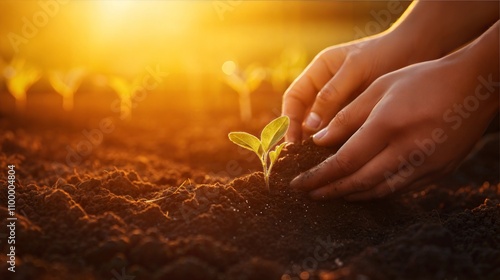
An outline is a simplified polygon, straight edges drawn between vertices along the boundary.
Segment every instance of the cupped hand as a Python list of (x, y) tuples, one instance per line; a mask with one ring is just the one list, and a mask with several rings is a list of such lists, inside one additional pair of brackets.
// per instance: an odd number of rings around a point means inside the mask
[[(496, 75), (482, 76), (472, 75), (467, 67), (456, 60), (445, 60), (441, 59), (413, 65), (383, 76), (370, 85), (360, 96), (338, 112), (328, 126), (312, 136), (317, 145), (335, 146), (344, 143), (336, 153), (317, 166), (295, 178), (291, 183), (291, 187), (310, 192), (311, 198), (320, 199), (343, 197), (349, 200), (365, 200), (383, 197), (411, 185), (417, 186), (454, 169), (465, 156), (482, 134), (498, 110), (498, 93), (494, 90), (492, 78)], [(344, 84), (342, 91), (349, 87)]]

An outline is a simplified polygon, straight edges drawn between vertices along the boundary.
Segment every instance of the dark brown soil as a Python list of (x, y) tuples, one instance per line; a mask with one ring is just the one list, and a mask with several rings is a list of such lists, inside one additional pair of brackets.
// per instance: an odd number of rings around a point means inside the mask
[[(0, 124), (3, 132), (0, 138), (1, 185), (6, 186), (7, 164), (15, 164), (20, 184), (17, 188), (16, 273), (7, 272), (5, 235), (0, 242), (0, 279), (283, 279), (500, 279), (500, 201), (498, 137), (492, 138), (453, 175), (437, 183), (407, 194), (367, 203), (351, 203), (340, 200), (325, 202), (311, 201), (305, 194), (290, 191), (288, 184), (293, 177), (320, 162), (335, 151), (318, 147), (307, 141), (300, 145), (288, 145), (273, 171), (270, 190), (266, 190), (261, 172), (250, 173), (260, 167), (250, 154), (241, 153), (225, 139), (227, 131), (236, 129), (237, 122), (222, 122), (210, 132), (202, 132), (203, 124), (192, 127), (180, 136), (172, 137), (174, 123), (164, 130), (149, 131), (145, 128), (119, 127), (73, 168), (61, 163), (66, 155), (64, 147), (81, 139), (80, 130), (72, 125), (62, 128), (64, 135), (50, 124), (36, 126), (4, 119)], [(6, 221), (6, 190), (0, 193), (0, 219)]]

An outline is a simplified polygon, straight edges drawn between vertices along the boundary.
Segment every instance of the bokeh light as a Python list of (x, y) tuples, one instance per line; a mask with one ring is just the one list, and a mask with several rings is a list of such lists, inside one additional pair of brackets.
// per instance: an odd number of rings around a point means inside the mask
[[(324, 47), (353, 39), (355, 34), (353, 23), (363, 21), (363, 17), (370, 19), (369, 9), (377, 4), (344, 2), (304, 1), (137, 1), (131, 0), (75, 1), (50, 0), (30, 1), (5, 0), (0, 2), (0, 33), (6, 34), (0, 38), (0, 65), (6, 85), (0, 93), (0, 111), (9, 112), (15, 99), (20, 108), (27, 98), (28, 110), (55, 107), (77, 115), (84, 106), (94, 106), (92, 111), (109, 110), (109, 100), (120, 99), (123, 105), (119, 114), (130, 109), (129, 115), (140, 116), (139, 111), (166, 114), (188, 110), (194, 115), (216, 110), (232, 115), (253, 116), (248, 109), (242, 113), (240, 104), (259, 103), (265, 101), (262, 106), (251, 105), (258, 111), (277, 111), (284, 90), (305, 67), (311, 58)], [(169, 73), (169, 77), (148, 93), (147, 98), (127, 110), (126, 102), (135, 94), (117, 89), (117, 77), (130, 84), (136, 78), (147, 74), (148, 69)], [(24, 82), (12, 82), (12, 63), (23, 61), (40, 72)], [(74, 69), (85, 69), (85, 76), (70, 74)], [(243, 103), (242, 92), (247, 100)], [(176, 104), (172, 110), (165, 109)]]
[(225, 61), (222, 66), (222, 70), (224, 73), (225, 74), (229, 76), (235, 74), (237, 67), (236, 63), (233, 61)]

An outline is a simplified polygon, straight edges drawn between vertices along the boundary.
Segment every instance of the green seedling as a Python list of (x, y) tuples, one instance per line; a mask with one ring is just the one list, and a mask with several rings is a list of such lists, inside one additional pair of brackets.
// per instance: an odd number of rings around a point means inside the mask
[(26, 93), (29, 87), (41, 78), (41, 71), (37, 68), (27, 63), (24, 58), (15, 57), (4, 69), (4, 76), (6, 80), (7, 87), (9, 91), (15, 99), (17, 109), (20, 111), (24, 111), (26, 104), (27, 95)]
[(267, 189), (269, 190), (269, 178), (273, 165), (277, 160), (286, 142), (284, 142), (279, 145), (273, 150), (272, 149), (285, 135), (288, 129), (290, 121), (287, 116), (281, 116), (272, 121), (264, 127), (261, 133), (260, 140), (255, 136), (245, 132), (232, 132), (228, 135), (230, 140), (237, 145), (254, 152), (259, 158), (263, 167), (264, 177)]
[(76, 68), (67, 72), (57, 71), (51, 71), (49, 74), (49, 81), (52, 86), (56, 92), (60, 94), (63, 98), (63, 109), (66, 111), (71, 111), (74, 106), (74, 95), (76, 91), (80, 85), (83, 79), (85, 74), (85, 70), (80, 68)]

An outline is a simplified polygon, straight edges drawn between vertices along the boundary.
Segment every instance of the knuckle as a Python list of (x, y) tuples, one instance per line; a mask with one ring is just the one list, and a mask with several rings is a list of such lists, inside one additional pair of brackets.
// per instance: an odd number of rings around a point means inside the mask
[(333, 124), (336, 126), (345, 126), (348, 124), (348, 120), (347, 111), (344, 109), (343, 109), (339, 111), (333, 119)]
[(378, 90), (381, 90), (389, 88), (390, 86), (394, 84), (394, 80), (390, 73), (378, 77), (372, 84), (371, 87), (372, 87)]
[(294, 88), (289, 88), (288, 91), (287, 89), (283, 95), (283, 100), (293, 99), (294, 98), (299, 98), (297, 97), (301, 95), (300, 94), (298, 90)]
[(342, 174), (349, 174), (355, 171), (355, 166), (352, 160), (348, 157), (342, 154), (337, 153), (334, 157), (336, 166), (340, 170)]
[(306, 109), (307, 105), (301, 92), (295, 89), (290, 89), (292, 90), (287, 90), (283, 95), (282, 100), (283, 104), (283, 108), (296, 107), (298, 106)]
[(324, 87), (320, 90), (317, 96), (317, 101), (324, 103), (331, 102), (339, 93), (337, 89), (333, 83), (331, 82), (327, 82)]
[(354, 65), (358, 64), (359, 61), (358, 56), (359, 51), (356, 50), (351, 53), (349, 54), (351, 55), (346, 56), (345, 61), (346, 64), (349, 65)]
[(355, 178), (351, 180), (351, 187), (353, 190), (357, 192), (369, 190), (371, 188), (371, 184), (367, 181), (363, 179)]
[(406, 118), (397, 118), (393, 117), (397, 114), (383, 114), (385, 113), (379, 114), (377, 111), (376, 115), (371, 117), (367, 120), (370, 124), (371, 125), (375, 127), (381, 128), (381, 129), (390, 133), (394, 136), (398, 135), (403, 129), (408, 127), (408, 123), (406, 122)]
[(334, 52), (336, 48), (335, 46), (331, 46), (322, 50), (316, 55), (315, 60), (328, 60), (328, 58), (332, 52)]

